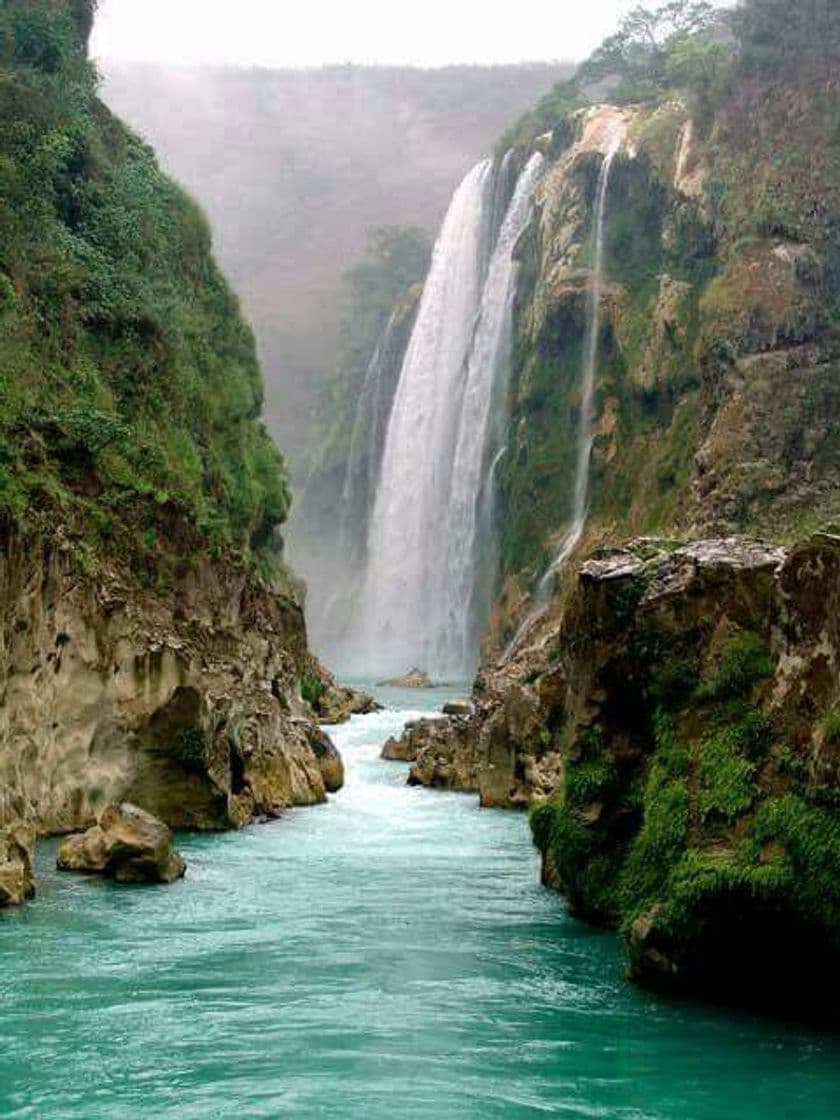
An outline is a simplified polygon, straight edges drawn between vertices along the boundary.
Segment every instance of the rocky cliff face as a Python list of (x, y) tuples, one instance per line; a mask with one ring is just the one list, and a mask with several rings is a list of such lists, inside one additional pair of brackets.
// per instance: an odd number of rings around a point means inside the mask
[(0, 679), (3, 693), (0, 708), (0, 822), (23, 817), (44, 832), (63, 832), (89, 826), (108, 803), (133, 801), (175, 827), (213, 829), (239, 826), (260, 815), (275, 815), (287, 806), (324, 801), (327, 759), (310, 711), (300, 698), (300, 682), (309, 666), (300, 606), (252, 578), (240, 564), (199, 560), (181, 564), (167, 589), (138, 585), (137, 573), (114, 561), (92, 577), (78, 570), (70, 543), (58, 534), (36, 538), (4, 537), (0, 563)]
[[(498, 649), (511, 634), (523, 594), (554, 553), (571, 511), (583, 343), (592, 260), (592, 225), (597, 176), (616, 120), (626, 135), (613, 167), (607, 201), (604, 290), (598, 356), (596, 438), (592, 464), (588, 546), (643, 533), (692, 537), (753, 531), (789, 542), (837, 518), (840, 452), (836, 438), (840, 349), (836, 324), (838, 258), (836, 189), (840, 152), (830, 124), (832, 78), (818, 72), (778, 88), (762, 88), (768, 105), (762, 112), (758, 87), (736, 85), (711, 122), (697, 123), (687, 105), (677, 100), (652, 106), (596, 107), (573, 115), (546, 140), (555, 155), (537, 194), (538, 215), (521, 247), (522, 267), (512, 404), (511, 449), (503, 474), (503, 588), (494, 637)], [(814, 178), (802, 177), (801, 167), (813, 158)]]
[[(723, 84), (702, 105), (679, 98), (574, 111), (536, 141), (550, 160), (536, 197), (537, 216), (523, 238), (508, 455), (503, 465), (501, 579), (484, 668), (474, 684), (475, 716), (414, 729), (397, 750), (413, 759), (412, 781), (477, 790), (484, 805), (530, 806), (546, 884), (562, 891), (581, 916), (622, 929), (635, 978), (662, 988), (779, 1006), (796, 1002), (837, 1017), (840, 940), (840, 769), (840, 651), (836, 629), (840, 544), (833, 531), (840, 513), (839, 368), (840, 148), (836, 126), (838, 24), (822, 5), (820, 19), (795, 21), (808, 48), (803, 66), (768, 62), (763, 52), (780, 52), (778, 35), (742, 45)], [(592, 288), (594, 214), (599, 174), (616, 130), (625, 136), (609, 177), (588, 522), (582, 545), (557, 582), (551, 602), (527, 625), (534, 589), (566, 532), (572, 511), (588, 294)], [(770, 18), (772, 4), (750, 3), (748, 18)]]
[(178, 827), (209, 829), (237, 826), (290, 805), (315, 803), (341, 784), (341, 762), (302, 696), (330, 690), (307, 651), (302, 612), (282, 563), (279, 531), (290, 501), (283, 462), (259, 420), (263, 389), (252, 336), (211, 254), (209, 226), (193, 202), (162, 174), (150, 150), (111, 116), (96, 97), (96, 76), (84, 53), (95, 4), (88, 0), (11, 0), (0, 7), (4, 68), (0, 96), (0, 430), (0, 825), (11, 824), (0, 857), (8, 896), (27, 894), (30, 869), (21, 852), (19, 819), (45, 834), (84, 828), (109, 804), (128, 801)]
[(706, 540), (679, 547), (650, 539), (599, 552), (566, 579), (562, 604), (543, 618), (512, 661), (479, 677), (476, 687), (477, 716), (414, 730), (413, 781), (478, 789), (485, 805), (531, 804), (534, 838), (543, 856), (543, 881), (566, 894), (577, 914), (623, 929), (635, 978), (657, 987), (776, 1005), (794, 1002), (833, 1016), (840, 1006), (834, 981), (840, 956), (840, 633), (836, 626), (840, 585), (840, 537), (819, 535), (787, 550), (740, 538)]

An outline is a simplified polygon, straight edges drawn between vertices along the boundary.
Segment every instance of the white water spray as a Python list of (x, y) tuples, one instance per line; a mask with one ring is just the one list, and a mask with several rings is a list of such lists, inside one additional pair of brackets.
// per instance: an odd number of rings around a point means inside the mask
[(495, 246), (483, 292), (480, 315), (469, 357), (446, 520), (448, 524), (447, 566), (441, 569), (442, 584), (438, 591), (444, 608), (442, 632), (437, 636), (437, 648), (445, 651), (450, 671), (473, 672), (492, 586), (486, 584), (495, 574), (495, 564), (485, 563), (496, 550), (493, 538), (493, 493), (485, 493), (485, 477), (491, 489), (506, 425), (492, 422), (506, 413), (507, 386), (510, 368), (517, 267), (513, 252), (530, 216), (533, 191), (544, 164), (543, 156), (534, 154), (519, 177)]
[(474, 585), (482, 517), (478, 511), (490, 463), (499, 449), (488, 447), (494, 406), (498, 403), (509, 365), (515, 273), (514, 246), (529, 217), (531, 194), (543, 160), (535, 155), (521, 175), (500, 231), (498, 227), (498, 185), (509, 169), (507, 159), (496, 176), (489, 160), (473, 169), (455, 193), (439, 237), (393, 405), (368, 542), (368, 560), (354, 660), (370, 674), (391, 674), (418, 665), (436, 676), (463, 677), (473, 669), (476, 657)]

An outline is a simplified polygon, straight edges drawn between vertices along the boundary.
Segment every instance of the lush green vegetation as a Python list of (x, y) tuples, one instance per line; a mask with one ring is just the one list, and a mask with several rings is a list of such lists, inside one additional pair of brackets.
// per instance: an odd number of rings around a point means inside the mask
[[(526, 144), (542, 133), (558, 130), (561, 144), (568, 136), (568, 118), (573, 111), (598, 101), (608, 100), (617, 105), (661, 100), (682, 94), (693, 100), (697, 109), (706, 111), (714, 92), (725, 79), (734, 56), (731, 42), (722, 32), (730, 19), (705, 0), (667, 0), (651, 7), (640, 5), (625, 16), (615, 34), (604, 41), (570, 79), (556, 84), (550, 92), (503, 137), (502, 145)], [(746, 32), (746, 24), (738, 25)]]
[(301, 694), (303, 699), (313, 707), (317, 706), (327, 690), (327, 686), (324, 680), (315, 674), (304, 676), (301, 682)]
[(342, 356), (339, 377), (353, 386), (366, 369), (378, 341), (396, 304), (405, 297), (411, 287), (424, 279), (429, 265), (431, 248), (427, 232), (418, 227), (386, 226), (368, 230), (366, 254), (344, 274), (345, 304), (341, 335)]
[[(748, 631), (735, 632), (714, 654), (709, 629), (679, 636), (649, 627), (636, 634), (633, 623), (606, 608), (615, 628), (603, 641), (614, 644), (616, 662), (608, 672), (612, 690), (631, 667), (643, 706), (629, 717), (611, 692), (608, 709), (592, 726), (565, 731), (568, 744), (563, 795), (532, 811), (532, 832), (554, 876), (580, 914), (621, 927), (630, 941), (638, 919), (643, 919), (691, 976), (703, 975), (705, 953), (724, 976), (727, 968), (716, 957), (721, 936), (736, 959), (741, 939), (754, 935), (757, 922), (776, 953), (787, 936), (811, 936), (817, 965), (839, 951), (840, 905), (836, 879), (840, 857), (840, 822), (833, 804), (824, 802), (805, 769), (794, 765), (783, 735), (767, 713), (768, 681), (776, 667), (762, 636)], [(833, 711), (818, 725), (824, 740), (836, 734), (840, 722)], [(588, 648), (567, 640), (564, 647), (573, 662), (592, 657)], [(637, 758), (627, 748), (627, 732), (645, 746)], [(616, 718), (627, 722), (610, 746)], [(769, 914), (776, 925), (760, 926)], [(700, 672), (700, 655), (708, 665)], [(773, 953), (758, 953), (759, 962)]]
[(788, 0), (744, 0), (735, 7), (722, 9), (705, 0), (663, 0), (659, 3), (638, 5), (623, 18), (617, 31), (600, 45), (570, 79), (559, 83), (503, 137), (504, 145), (530, 143), (537, 135), (556, 129), (565, 137), (571, 111), (604, 99), (620, 105), (662, 101), (678, 96), (687, 100), (701, 123), (708, 124), (714, 113), (732, 94), (733, 87), (749, 75), (776, 81), (805, 73), (820, 73), (836, 65), (840, 18), (837, 7), (823, 0), (805, 0), (792, 5)]
[(150, 150), (110, 115), (96, 97), (96, 75), (83, 50), (94, 6), (83, 0), (7, 0), (0, 11), (0, 518), (17, 527), (60, 522), (86, 538), (108, 542), (127, 529), (138, 548), (154, 551), (161, 543), (161, 522), (180, 519), (191, 525), (196, 538), (256, 552), (270, 547), (274, 528), (286, 515), (290, 498), (282, 461), (259, 421), (263, 388), (251, 332), (241, 319), (235, 299), (212, 260), (210, 229), (195, 203), (161, 173)]
[(587, 87), (607, 83), (610, 99), (622, 103), (645, 101), (679, 89), (689, 89), (703, 94), (715, 82), (730, 52), (714, 35), (719, 18), (713, 5), (703, 0), (670, 0), (652, 8), (640, 6), (631, 11), (622, 21), (618, 31), (604, 42), (583, 65), (577, 79)]

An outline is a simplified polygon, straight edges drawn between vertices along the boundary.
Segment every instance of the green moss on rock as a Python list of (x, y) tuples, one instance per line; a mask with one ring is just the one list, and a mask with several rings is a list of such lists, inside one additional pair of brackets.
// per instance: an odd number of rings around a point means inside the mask
[(107, 509), (110, 520), (92, 546), (99, 552), (121, 536), (121, 549), (143, 553), (145, 535), (165, 505), (197, 530), (208, 548), (226, 543), (251, 554), (267, 550), (290, 505), (284, 463), (260, 422), (262, 385), (252, 332), (242, 320), (236, 300), (213, 261), (209, 225), (193, 201), (161, 173), (149, 148), (120, 124), (96, 98), (96, 76), (83, 51), (93, 5), (12, 0), (0, 11), (0, 42), (10, 44), (0, 54), (0, 517), (24, 530), (59, 518), (86, 541), (95, 522), (92, 511)]

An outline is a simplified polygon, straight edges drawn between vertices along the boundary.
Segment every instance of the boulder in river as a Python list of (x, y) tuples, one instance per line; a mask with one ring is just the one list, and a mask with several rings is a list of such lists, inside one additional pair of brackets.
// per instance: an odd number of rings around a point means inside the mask
[(184, 876), (186, 866), (180, 854), (175, 850), (171, 831), (162, 821), (134, 805), (124, 803), (106, 808), (95, 826), (85, 832), (68, 837), (59, 848), (57, 863), (58, 869), (86, 874), (100, 874), (124, 883), (170, 883)]
[(435, 718), (423, 718), (411, 721), (405, 724), (402, 735), (389, 739), (383, 746), (380, 757), (385, 760), (402, 762), (415, 763), (419, 753), (427, 744), (434, 727), (440, 725), (448, 724), (448, 720), (442, 717)]
[(464, 700), (453, 700), (445, 703), (442, 710), (444, 715), (452, 717), (461, 717), (468, 718), (472, 716), (475, 710), (474, 706), (470, 701)]
[(417, 668), (413, 668), (408, 673), (403, 676), (380, 682), (381, 686), (390, 687), (416, 689), (429, 689), (435, 687), (427, 672)]
[(310, 732), (310, 743), (319, 765), (327, 793), (336, 793), (343, 787), (345, 778), (344, 766), (342, 758), (339, 752), (328, 735), (318, 728), (312, 728)]
[(15, 822), (0, 830), (0, 908), (20, 905), (35, 894), (33, 867), (34, 830), (22, 822)]

